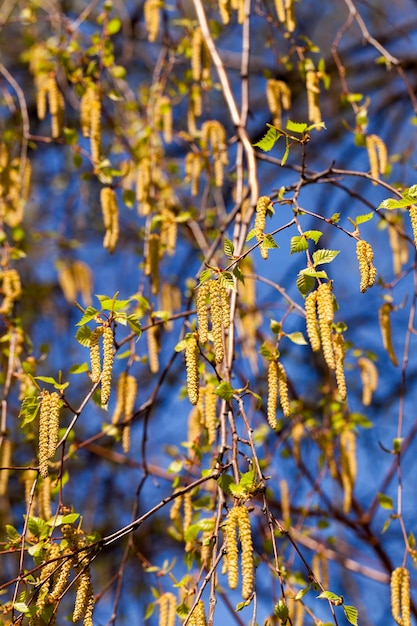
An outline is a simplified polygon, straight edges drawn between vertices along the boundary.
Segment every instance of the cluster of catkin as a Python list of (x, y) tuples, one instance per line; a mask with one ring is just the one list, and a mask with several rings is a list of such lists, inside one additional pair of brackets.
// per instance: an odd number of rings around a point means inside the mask
[(198, 338), (203, 345), (208, 341), (209, 330), (207, 304), (209, 300), (210, 307), (211, 327), (215, 358), (217, 363), (222, 363), (224, 356), (224, 343), (223, 336), (224, 330), (228, 328), (230, 324), (230, 307), (227, 289), (221, 284), (219, 280), (209, 279), (200, 285), (197, 296), (196, 306), (197, 310), (198, 326)]
[(53, 458), (57, 448), (59, 433), (59, 416), (61, 405), (61, 398), (57, 392), (50, 393), (48, 390), (42, 390), (40, 397), (39, 430), (38, 457), (39, 457), (39, 471), (43, 479), (46, 478), (49, 472), (49, 460)]
[(45, 118), (48, 106), (51, 117), (51, 133), (53, 138), (57, 138), (61, 135), (63, 127), (64, 111), (65, 102), (62, 94), (58, 87), (55, 75), (39, 75), (35, 78), (36, 92), (37, 117), (41, 120)]
[(377, 273), (377, 271), (373, 263), (374, 255), (371, 245), (366, 240), (358, 239), (356, 246), (356, 255), (358, 260), (360, 273), (360, 292), (363, 293), (375, 284)]
[(238, 12), (237, 17), (238, 24), (242, 24), (244, 20), (244, 8), (245, 0), (219, 0), (219, 11), (223, 24), (227, 25), (230, 21), (231, 11), (233, 10)]
[(31, 165), (27, 156), (23, 166), (20, 157), (11, 158), (8, 147), (5, 143), (0, 143), (0, 219), (4, 220), (9, 227), (16, 227), (22, 222), (24, 213), (24, 207), (29, 195), (31, 179)]
[(379, 308), (379, 322), (383, 345), (391, 361), (394, 366), (398, 366), (398, 361), (395, 352), (393, 344), (392, 334), (391, 319), (391, 313), (394, 307), (391, 302), (386, 302)]
[[(196, 84), (201, 81), (206, 82), (210, 76), (210, 55), (202, 31), (200, 27), (196, 27), (192, 32), (191, 41), (191, 65), (192, 77)], [(199, 116), (201, 113), (194, 111), (195, 115)]]
[(76, 574), (76, 596), (72, 619), (75, 622), (83, 618), (83, 626), (93, 626), (92, 616), (95, 601), (91, 578), (91, 571), (89, 566), (87, 550), (82, 550), (87, 544), (87, 540), (85, 534), (80, 530), (75, 530), (72, 526), (66, 525), (62, 528), (63, 535), (74, 554), (71, 562)]
[(158, 622), (159, 626), (175, 626), (176, 616), (176, 611), (177, 603), (176, 598), (174, 594), (170, 592), (165, 592), (158, 598), (157, 602), (159, 609), (159, 620)]
[(334, 307), (331, 282), (320, 284), (318, 288), (310, 293), (305, 299), (306, 323), (307, 332), (313, 352), (321, 350), (328, 366), (331, 370), (335, 371), (339, 394), (343, 401), (346, 397), (346, 387), (343, 364), (345, 356), (345, 342), (342, 334), (334, 332), (332, 328), (334, 317)]
[(78, 292), (81, 296), (85, 305), (90, 305), (92, 301), (93, 278), (91, 269), (84, 261), (76, 260), (71, 263), (61, 263), (58, 267), (58, 281), (63, 292), (64, 296), (68, 303), (73, 304), (76, 300)]
[(1, 286), (1, 290), (3, 298), (0, 308), (0, 314), (6, 315), (10, 315), (12, 312), (14, 304), (20, 297), (22, 293), (22, 288), (19, 274), (17, 270), (13, 268), (9, 268), (0, 272)]
[[(97, 383), (101, 380), (101, 402), (102, 406), (106, 406), (110, 397), (111, 387), (111, 382), (114, 354), (113, 349), (114, 337), (112, 327), (103, 325), (96, 328), (91, 332), (90, 341), (90, 347), (91, 379), (93, 383)], [(102, 336), (103, 363), (101, 363), (100, 342)]]
[(226, 143), (226, 132), (224, 127), (218, 120), (208, 120), (202, 125), (201, 132), (201, 145), (204, 150), (209, 150), (213, 158), (214, 166), (214, 179), (216, 187), (220, 187), (223, 185), (224, 175), (224, 168), (228, 163), (228, 157)]
[(295, 30), (296, 24), (294, 14), (294, 0), (275, 0), (275, 6), (277, 14), (278, 20), (281, 24), (284, 24), (288, 32), (291, 33)]
[(267, 413), (268, 422), (272, 428), (276, 429), (277, 423), (276, 417), (277, 409), (277, 399), (279, 398), (282, 410), (285, 417), (290, 417), (290, 405), (288, 391), (288, 384), (287, 377), (283, 364), (275, 360), (270, 360), (268, 367), (268, 390)]
[(260, 244), (260, 251), (262, 258), (266, 260), (268, 257), (268, 247), (264, 246), (263, 243), (265, 238), (264, 234), (266, 222), (266, 219), (268, 212), (272, 211), (272, 202), (268, 196), (262, 196), (257, 200), (256, 210), (256, 214), (254, 228), (254, 232), (257, 240)]
[(100, 194), (100, 202), (105, 230), (105, 235), (103, 243), (104, 248), (108, 250), (111, 254), (115, 249), (119, 235), (119, 215), (117, 199), (115, 191), (110, 187), (106, 186), (101, 189)]
[(225, 536), (227, 553), (225, 558), (227, 563), (228, 584), (231, 589), (236, 589), (238, 584), (239, 577), (238, 566), (238, 536), (241, 544), (241, 565), (242, 587), (242, 596), (244, 600), (249, 599), (253, 591), (253, 547), (250, 523), (249, 512), (245, 506), (234, 506), (229, 512), (226, 520), (225, 529)]
[(390, 585), (391, 591), (391, 605), (392, 615), (396, 623), (400, 626), (411, 626), (410, 597), (410, 576), (408, 570), (404, 567), (399, 567), (394, 569), (391, 575)]
[(169, 145), (172, 141), (173, 126), (172, 109), (172, 103), (170, 98), (166, 95), (161, 95), (156, 99), (155, 106), (155, 124), (157, 127), (161, 127), (163, 135), (164, 141)]
[[(374, 134), (367, 135), (365, 140), (370, 166), (371, 175), (374, 179), (378, 179), (380, 176), (385, 174), (388, 166), (388, 155), (386, 146), (383, 140), (378, 136)], [(377, 184), (376, 180), (372, 182), (375, 186)]]
[(282, 128), (282, 109), (289, 110), (291, 106), (291, 94), (289, 86), (284, 81), (273, 79), (268, 79), (266, 86), (266, 94), (268, 106), (273, 118), (273, 124), (279, 128)]
[(351, 430), (344, 430), (340, 435), (340, 458), (341, 476), (344, 495), (343, 509), (344, 513), (349, 513), (351, 507), (353, 490), (356, 478), (357, 471), (356, 454), (356, 434)]
[(101, 123), (101, 110), (102, 108), (101, 101), (97, 87), (94, 85), (89, 85), (81, 99), (80, 104), (80, 120), (83, 136), (90, 139), (90, 144), (91, 158), (94, 165), (98, 164), (101, 159), (101, 138), (102, 134)]
[(112, 418), (112, 424), (116, 425), (123, 420), (122, 441), (123, 450), (127, 454), (130, 449), (130, 435), (131, 425), (137, 393), (137, 383), (136, 378), (125, 371), (123, 371), (120, 375), (117, 383), (116, 402)]

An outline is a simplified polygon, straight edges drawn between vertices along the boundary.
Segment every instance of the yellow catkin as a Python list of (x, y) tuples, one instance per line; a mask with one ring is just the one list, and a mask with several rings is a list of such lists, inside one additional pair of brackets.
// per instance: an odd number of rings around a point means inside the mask
[(168, 144), (172, 142), (173, 121), (172, 118), (172, 104), (170, 99), (167, 95), (163, 95), (158, 98), (156, 104), (155, 121), (156, 125), (162, 126), (162, 129), (164, 141)]
[(94, 87), (89, 86), (81, 98), (80, 103), (80, 123), (81, 129), (83, 136), (87, 138), (90, 136), (91, 124), (91, 108), (92, 102), (96, 99), (96, 95)]
[(407, 243), (405, 238), (399, 233), (398, 229), (399, 227), (403, 228), (403, 224), (401, 216), (398, 216), (394, 222), (388, 222), (388, 228), (389, 242), (392, 253), (393, 267), (394, 275), (399, 276), (402, 270), (402, 268), (408, 261), (409, 256)]
[(185, 355), (187, 378), (187, 392), (191, 404), (196, 405), (199, 397), (199, 365), (198, 360), (199, 354), (198, 343), (195, 334), (192, 334), (188, 339), (186, 343)]
[(60, 396), (56, 391), (50, 394), (49, 405), (50, 403), (49, 430), (48, 457), (51, 459), (54, 457), (57, 447), (59, 436), (59, 416), (61, 404)]
[(204, 40), (200, 26), (193, 30), (191, 41), (191, 67), (193, 80), (197, 82), (201, 80), (202, 66), (201, 59), (202, 53), (202, 49), (204, 44)]
[(120, 420), (124, 412), (125, 401), (126, 389), (126, 382), (127, 374), (124, 370), (120, 375), (118, 379), (116, 391), (116, 402), (113, 413), (112, 418), (112, 424), (117, 424)]
[(91, 157), (94, 165), (98, 164), (101, 159), (101, 137), (102, 133), (101, 124), (101, 100), (97, 97), (90, 103), (90, 145)]
[(289, 528), (291, 524), (291, 518), (290, 505), (288, 484), (286, 480), (282, 479), (279, 484), (281, 500), (282, 518), (284, 522), (286, 528)]
[(238, 511), (238, 526), (242, 552), (241, 559), (242, 583), (242, 596), (245, 601), (253, 594), (253, 547), (250, 522), (249, 513), (247, 508), (243, 506), (236, 507)]
[(148, 329), (147, 334), (148, 357), (149, 367), (151, 373), (155, 374), (159, 372), (159, 366), (160, 336), (160, 329), (158, 325), (153, 325)]
[[(303, 603), (301, 600), (296, 600), (293, 598), (287, 596), (286, 600), (288, 608), (289, 613), (289, 617), (291, 621), (292, 626), (303, 626), (305, 618), (305, 611)], [(325, 587), (326, 589), (329, 587)]]
[(86, 617), (91, 620), (92, 607), (94, 602), (94, 598), (91, 580), (91, 575), (90, 568), (88, 567), (82, 571), (77, 581), (77, 587), (74, 610), (72, 618), (74, 623), (75, 622), (84, 617), (84, 626), (86, 623)]
[(376, 366), (373, 361), (366, 357), (360, 357), (358, 360), (358, 364), (360, 369), (360, 373), (362, 384), (362, 402), (365, 406), (369, 406), (371, 403), (373, 394), (377, 388), (378, 382), (378, 371)]
[(46, 478), (49, 473), (49, 423), (51, 411), (51, 394), (45, 390), (41, 394), (41, 400), (39, 418), (39, 442), (38, 446), (39, 466), (39, 470), (42, 478)]
[(392, 615), (396, 623), (400, 626), (411, 626), (410, 599), (410, 578), (408, 570), (404, 567), (397, 567), (391, 574), (390, 586), (391, 592), (391, 607)]
[(212, 330), (215, 357), (216, 363), (221, 363), (224, 357), (223, 334), (223, 318), (221, 294), (221, 287), (219, 281), (215, 280), (209, 280), (210, 300), (210, 307)]
[(333, 336), (333, 345), (336, 367), (335, 371), (338, 390), (341, 400), (346, 400), (347, 391), (344, 370), (345, 348), (345, 343), (343, 335), (340, 333), (334, 333)]
[(111, 389), (111, 383), (113, 363), (114, 356), (113, 347), (114, 337), (112, 328), (108, 326), (103, 329), (103, 363), (101, 379), (101, 405), (106, 406), (109, 400)]
[(282, 109), (287, 110), (291, 107), (291, 93), (289, 87), (285, 82), (274, 79), (268, 79), (266, 87), (266, 94), (268, 106), (273, 118), (273, 124), (279, 128), (282, 126)]
[(295, 30), (296, 24), (294, 13), (294, 0), (285, 0), (286, 20), (286, 26), (289, 33), (291, 33)]
[(329, 368), (335, 371), (336, 367), (333, 346), (331, 328), (334, 316), (333, 300), (331, 282), (323, 283), (317, 288), (317, 302), (318, 320), (322, 349), (324, 358)]
[(199, 600), (191, 614), (190, 614), (188, 622), (189, 626), (206, 626), (207, 622), (206, 621), (204, 601), (203, 600)]
[(201, 134), (201, 144), (203, 149), (211, 151), (214, 163), (214, 172), (215, 184), (217, 187), (221, 187), (223, 183), (224, 173), (224, 166), (228, 164), (228, 160), (226, 144), (226, 131), (222, 124), (216, 120), (208, 120), (202, 125)]
[(301, 442), (305, 435), (305, 428), (303, 422), (295, 422), (292, 426), (291, 430), (291, 434), (293, 441), (293, 450), (294, 458), (298, 464), (301, 459)]
[(374, 253), (370, 244), (363, 240), (358, 240), (356, 246), (356, 253), (359, 265), (360, 275), (360, 291), (361, 293), (365, 292), (368, 288), (373, 286), (375, 282), (377, 274), (377, 271), (373, 264)]
[(227, 551), (227, 564), (228, 584), (230, 589), (236, 589), (238, 584), (239, 575), (238, 564), (238, 550), (237, 527), (238, 507), (233, 507), (229, 512), (227, 517), (225, 529), (225, 539)]
[(207, 303), (207, 299), (209, 295), (209, 285), (208, 280), (200, 285), (197, 293), (196, 304), (198, 324), (198, 329), (199, 341), (204, 344), (208, 341), (208, 322)]
[[(191, 525), (192, 521), (193, 508), (192, 507), (192, 499), (191, 492), (186, 492), (183, 496), (183, 522), (182, 527), (184, 538), (188, 530)], [(188, 552), (193, 548), (194, 542), (186, 541), (185, 546), (185, 551)]]
[(125, 402), (124, 406), (125, 418), (127, 420), (131, 420), (133, 416), (134, 410), (137, 394), (137, 381), (135, 377), (131, 375), (127, 375), (126, 379), (125, 388)]
[(39, 490), (39, 514), (41, 518), (47, 521), (52, 517), (51, 502), (51, 480), (49, 476), (40, 481)]
[(38, 615), (43, 610), (47, 602), (48, 593), (51, 585), (52, 575), (57, 566), (57, 562), (56, 560), (60, 555), (60, 549), (58, 544), (51, 544), (46, 553), (45, 564), (42, 568), (40, 574), (40, 581), (44, 583), (40, 586), (36, 602), (36, 606), (38, 610)]
[(257, 200), (256, 211), (254, 230), (257, 241), (261, 244), (260, 248), (260, 252), (263, 259), (268, 259), (268, 249), (261, 245), (264, 239), (264, 234), (268, 209), (272, 208), (272, 204), (270, 198), (266, 196), (262, 196)]
[(281, 408), (285, 417), (289, 417), (291, 412), (290, 408), (290, 404), (288, 390), (288, 382), (286, 372), (284, 367), (281, 363), (277, 363), (278, 388)]
[(222, 324), (225, 329), (229, 328), (231, 320), (230, 319), (231, 309), (230, 311), (229, 293), (227, 289), (222, 284), (220, 287), (220, 295), (222, 314)]
[(156, 233), (152, 233), (149, 237), (146, 257), (145, 262), (145, 274), (151, 277), (151, 281), (152, 285), (151, 289), (153, 294), (156, 295), (159, 290), (159, 272), (160, 250), (160, 235)]
[(162, 222), (161, 227), (160, 240), (161, 244), (166, 251), (169, 256), (171, 256), (175, 253), (177, 240), (178, 228), (177, 222), (174, 214), (171, 210), (167, 209), (162, 211)]
[(64, 591), (68, 582), (71, 570), (72, 564), (72, 560), (69, 556), (70, 554), (70, 550), (68, 550), (68, 557), (63, 561), (61, 566), (57, 573), (54, 577), (53, 585), (47, 599), (47, 604), (53, 604), (60, 600), (60, 596)]
[(131, 444), (131, 426), (132, 425), (128, 424), (123, 427), (122, 434), (122, 448), (125, 454), (127, 454), (130, 452)]
[(106, 186), (101, 189), (100, 194), (100, 202), (103, 218), (104, 226), (106, 231), (103, 246), (112, 253), (116, 246), (119, 234), (119, 214), (116, 193), (111, 187)]
[(320, 582), (324, 589), (329, 589), (328, 561), (323, 551), (316, 553), (313, 557), (312, 561), (311, 568), (317, 581)]
[(314, 124), (318, 124), (322, 122), (320, 107), (320, 96), (319, 79), (318, 74), (315, 69), (309, 69), (306, 73), (306, 83), (308, 107), (308, 120)]
[(275, 7), (278, 19), (280, 23), (284, 24), (286, 20), (286, 14), (285, 9), (284, 0), (275, 0)]
[(205, 389), (204, 399), (205, 403), (204, 410), (204, 424), (207, 431), (207, 441), (209, 445), (214, 445), (216, 438), (217, 412), (217, 399), (218, 397), (215, 392), (215, 387), (212, 383), (208, 383)]
[(313, 351), (316, 352), (320, 350), (320, 345), (321, 345), (317, 322), (317, 289), (308, 295), (305, 300), (306, 322), (306, 328), (308, 337)]
[(160, 26), (160, 10), (161, 4), (160, 0), (145, 0), (144, 7), (144, 16), (146, 28), (148, 36), (148, 40), (151, 42), (155, 41), (158, 35), (159, 30)]
[(411, 222), (413, 234), (414, 242), (417, 249), (417, 205), (411, 205), (409, 209), (410, 220)]
[(198, 402), (192, 409), (189, 414), (188, 418), (187, 433), (187, 441), (192, 445), (197, 444), (201, 436), (203, 427), (202, 422), (202, 416), (201, 407), (199, 406), (200, 402)]
[(193, 152), (189, 152), (185, 158), (185, 182), (191, 184), (191, 195), (195, 196), (198, 194), (199, 188), (200, 176), (202, 168), (201, 159), (199, 154)]
[(349, 513), (351, 506), (353, 489), (355, 483), (357, 470), (356, 459), (356, 436), (352, 430), (344, 430), (340, 436), (340, 450), (341, 472), (342, 483), (344, 491), (344, 496), (343, 509), (344, 513)]
[(267, 418), (269, 425), (270, 423), (271, 428), (275, 429), (277, 425), (276, 414), (277, 410), (278, 388), (278, 366), (276, 360), (270, 360), (268, 367), (268, 387), (267, 410)]
[(13, 307), (16, 300), (20, 298), (22, 291), (20, 277), (16, 269), (12, 268), (4, 270), (1, 274), (3, 299), (0, 309), (0, 314), (8, 315), (12, 313)]
[(3, 440), (0, 452), (0, 496), (4, 496), (7, 491), (8, 481), (10, 470), (9, 468), (11, 464), (12, 452), (12, 444), (9, 438), (4, 437)]
[[(365, 140), (370, 166), (371, 176), (376, 179), (378, 179), (380, 175), (384, 175), (388, 166), (388, 157), (386, 145), (380, 137), (374, 134), (367, 135)], [(377, 185), (377, 181), (373, 181), (373, 185)]]
[(101, 373), (101, 368), (100, 347), (99, 340), (103, 333), (103, 327), (97, 327), (91, 332), (89, 349), (90, 349), (91, 378), (91, 379), (94, 384), (99, 381)]
[(230, 8), (229, 6), (230, 0), (219, 0), (219, 11), (221, 19), (224, 25), (228, 24), (230, 20)]
[(384, 349), (386, 350), (391, 361), (394, 366), (398, 366), (398, 362), (393, 345), (392, 341), (392, 337), (391, 320), (390, 315), (393, 309), (393, 307), (391, 303), (386, 302), (380, 307), (379, 312), (379, 322), (380, 328)]

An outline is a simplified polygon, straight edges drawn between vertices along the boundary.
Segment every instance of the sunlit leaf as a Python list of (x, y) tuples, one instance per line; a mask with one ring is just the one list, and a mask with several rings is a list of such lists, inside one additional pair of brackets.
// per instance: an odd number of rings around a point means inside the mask
[(276, 128), (270, 126), (267, 132), (262, 139), (252, 145), (258, 147), (262, 150), (266, 152), (270, 151), (278, 140), (282, 135)]

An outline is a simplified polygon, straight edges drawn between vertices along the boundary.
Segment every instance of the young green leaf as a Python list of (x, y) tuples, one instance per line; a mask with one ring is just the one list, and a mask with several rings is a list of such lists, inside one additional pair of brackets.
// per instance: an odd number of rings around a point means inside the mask
[(374, 213), (372, 212), (369, 213), (357, 216), (355, 221), (357, 225), (364, 223), (365, 223), (370, 220), (374, 217)]
[(98, 310), (91, 306), (88, 306), (83, 315), (81, 319), (76, 325), (77, 326), (83, 326), (96, 318), (99, 312)]
[(234, 246), (232, 242), (229, 239), (225, 238), (224, 245), (224, 251), (227, 257), (233, 257), (234, 251)]
[(313, 253), (313, 262), (315, 267), (321, 264), (326, 264), (332, 262), (337, 255), (338, 255), (340, 251), (333, 250), (321, 249)]
[(232, 399), (234, 395), (235, 392), (232, 386), (228, 382), (224, 381), (217, 386), (215, 390), (215, 394), (221, 398), (228, 401)]
[(307, 129), (307, 124), (305, 123), (299, 122), (295, 122), (291, 120), (288, 120), (286, 126), (286, 130), (287, 130), (292, 133), (294, 132), (296, 133), (303, 134)]
[(343, 608), (347, 621), (354, 626), (358, 626), (358, 611), (355, 606), (347, 605), (343, 605)]
[(308, 249), (308, 243), (306, 238), (305, 235), (297, 235), (299, 236), (294, 236), (291, 238), (290, 247), (290, 253), (291, 255), (297, 253), (302, 252)]
[(285, 335), (287, 336), (287, 338), (295, 344), (300, 345), (307, 345), (308, 343), (305, 338), (302, 332), (298, 331)]
[(393, 502), (392, 498), (382, 493), (378, 493), (377, 495), (378, 501), (381, 507), (388, 510), (392, 510), (393, 508)]
[(252, 145), (258, 147), (262, 150), (266, 152), (270, 151), (278, 140), (282, 135), (275, 127), (268, 125), (269, 129), (262, 139)]

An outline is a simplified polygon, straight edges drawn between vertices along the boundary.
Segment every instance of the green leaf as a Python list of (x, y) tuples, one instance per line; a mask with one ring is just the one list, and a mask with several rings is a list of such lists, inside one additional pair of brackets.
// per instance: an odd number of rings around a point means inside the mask
[(404, 198), (406, 196), (414, 201), (417, 200), (417, 184), (405, 189), (403, 193)]
[(72, 374), (78, 374), (86, 372), (88, 372), (89, 368), (88, 364), (89, 363), (85, 362), (81, 364), (75, 364), (70, 368), (69, 372)]
[(266, 235), (265, 235), (261, 244), (262, 247), (266, 249), (270, 249), (279, 248), (279, 247), (274, 240), (272, 235), (268, 234)]
[(256, 232), (255, 229), (251, 229), (246, 237), (246, 241), (250, 241), (252, 239), (256, 236)]
[(21, 537), (19, 533), (16, 528), (15, 529), (12, 525), (6, 524), (5, 527), (7, 535), (8, 540), (12, 542), (16, 542), (20, 541)]
[(48, 537), (49, 531), (46, 522), (42, 518), (34, 517), (29, 517), (27, 526), (30, 532), (34, 535), (38, 537), (42, 536), (46, 531)]
[(338, 255), (340, 251), (333, 250), (321, 249), (313, 253), (313, 262), (315, 267), (318, 265), (332, 262), (337, 255)]
[(308, 249), (308, 242), (305, 236), (306, 235), (301, 235), (297, 236), (293, 236), (291, 239), (290, 246), (290, 253), (291, 255), (297, 253), (302, 252)]
[(245, 283), (244, 276), (241, 270), (238, 265), (236, 265), (233, 271), (233, 275), (235, 276), (237, 280), (244, 284)]
[(303, 134), (307, 129), (307, 123), (295, 122), (291, 120), (288, 120), (286, 126), (286, 130), (287, 130), (292, 133), (294, 132), (296, 133)]
[(260, 347), (259, 352), (264, 357), (269, 360), (274, 359), (276, 355), (271, 350), (268, 344), (267, 343), (263, 343)]
[(374, 218), (374, 213), (372, 212), (369, 213), (357, 216), (355, 220), (355, 222), (357, 225), (368, 222), (369, 221)]
[(407, 207), (413, 204), (416, 201), (408, 197), (400, 199), (392, 199), (392, 198), (384, 200), (378, 207), (378, 209), (385, 209), (390, 210)]
[(235, 610), (238, 612), (242, 610), (244, 608), (250, 605), (251, 601), (249, 598), (248, 600), (241, 602), (236, 605)]
[(116, 312), (126, 308), (130, 303), (130, 299), (122, 300), (117, 300), (115, 296), (111, 298), (107, 296), (103, 295), (98, 295), (96, 296), (100, 302), (102, 310), (116, 311)]
[(90, 346), (91, 333), (91, 329), (87, 326), (82, 326), (82, 327), (78, 329), (76, 334), (75, 337), (78, 342), (83, 346), (89, 348)]
[(343, 608), (347, 621), (354, 626), (358, 626), (358, 611), (355, 606), (347, 605), (343, 605)]
[(19, 414), (19, 418), (22, 419), (21, 427), (23, 427), (27, 424), (31, 423), (37, 416), (40, 406), (39, 402), (36, 396), (28, 396), (23, 399), (21, 407)]
[(298, 331), (286, 335), (289, 340), (298, 345), (308, 345), (308, 343), (305, 338), (302, 332)]
[(152, 615), (154, 611), (155, 605), (154, 603), (151, 603), (147, 605), (145, 613), (144, 620), (148, 620)]
[(223, 381), (217, 386), (215, 390), (215, 394), (224, 400), (230, 401), (233, 398), (235, 391), (231, 385), (230, 383)]
[(320, 599), (325, 599), (329, 600), (333, 603), (338, 604), (342, 604), (343, 600), (342, 596), (340, 596), (330, 591), (323, 591), (316, 597)]
[(134, 206), (136, 199), (136, 195), (134, 191), (129, 189), (124, 189), (122, 195), (122, 199), (124, 203), (128, 208), (132, 208)]
[(85, 311), (81, 319), (76, 325), (77, 326), (82, 326), (95, 319), (99, 312), (98, 310), (91, 306), (89, 306)]
[(174, 348), (176, 352), (180, 352), (186, 349), (187, 343), (187, 339), (183, 339), (176, 344), (175, 348)]
[(323, 233), (321, 231), (315, 230), (309, 230), (304, 232), (304, 236), (308, 239), (310, 239), (314, 241), (317, 244)]
[(286, 624), (289, 614), (288, 606), (287, 605), (284, 601), (283, 599), (280, 599), (278, 603), (274, 606), (274, 615), (278, 617), (281, 620), (282, 624)]
[(178, 605), (176, 609), (176, 612), (178, 616), (182, 619), (185, 619), (188, 615), (190, 611), (190, 609), (186, 604), (182, 603), (183, 604)]
[(285, 164), (287, 160), (289, 155), (290, 145), (287, 135), (286, 137), (286, 145), (284, 153), (281, 159), (281, 166), (282, 168)]
[(231, 484), (235, 484), (233, 479), (230, 475), (226, 474), (222, 474), (219, 478), (217, 482), (219, 486), (226, 494), (231, 495), (230, 486)]
[(315, 278), (304, 273), (299, 273), (297, 280), (297, 286), (302, 296), (306, 296), (310, 290), (314, 288), (316, 282)]
[(140, 321), (138, 315), (134, 314), (131, 314), (127, 316), (127, 322), (131, 330), (132, 330), (139, 338), (142, 332), (141, 329)]
[(58, 515), (50, 520), (48, 522), (49, 525), (55, 527), (61, 526), (67, 524), (73, 524), (79, 519), (80, 515), (77, 513), (69, 513), (71, 514), (63, 515)]
[(26, 603), (22, 602), (17, 602), (13, 604), (13, 608), (17, 611), (21, 613), (25, 613), (29, 612), (29, 608)]
[(110, 20), (109, 21), (107, 25), (107, 32), (109, 35), (113, 35), (119, 32), (119, 31), (121, 27), (121, 22), (119, 18), (115, 17)]
[(393, 508), (393, 502), (392, 498), (384, 494), (380, 493), (377, 494), (378, 501), (381, 507), (388, 510), (392, 510)]
[(244, 488), (241, 484), (239, 484), (232, 482), (229, 486), (229, 490), (232, 496), (238, 498), (242, 498), (246, 496), (248, 492), (248, 490)]
[(301, 599), (310, 591), (311, 587), (310, 585), (306, 587), (299, 590), (295, 596), (294, 600), (299, 600)]
[(227, 257), (233, 257), (234, 251), (234, 246), (232, 242), (229, 239), (225, 238), (224, 245), (224, 251)]
[(225, 271), (220, 273), (219, 278), (219, 282), (221, 286), (231, 289), (236, 290), (235, 283), (235, 281), (232, 273), (227, 271)]
[(266, 152), (270, 151), (278, 140), (282, 135), (275, 127), (269, 125), (268, 124), (269, 128), (267, 132), (261, 140), (253, 144), (253, 146), (258, 147), (262, 150)]

